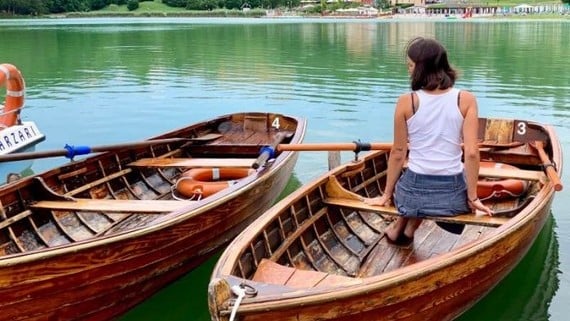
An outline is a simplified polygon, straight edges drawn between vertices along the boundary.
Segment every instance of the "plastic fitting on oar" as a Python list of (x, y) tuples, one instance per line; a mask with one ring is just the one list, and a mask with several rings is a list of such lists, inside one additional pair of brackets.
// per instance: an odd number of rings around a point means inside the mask
[(355, 152), (355, 161), (359, 160), (358, 159), (358, 154), (362, 151), (370, 151), (371, 149), (371, 144), (369, 143), (361, 142), (360, 140), (353, 141), (354, 145), (355, 144), (354, 154)]
[(260, 149), (260, 155), (266, 153), (267, 153), (269, 159), (274, 158), (275, 156), (275, 149), (273, 147), (269, 146), (265, 146)]
[(77, 146), (77, 147), (70, 145), (67, 144), (63, 147), (68, 151), (66, 152), (65, 157), (70, 159), (71, 161), (76, 156), (81, 155), (85, 155), (91, 153), (91, 148), (87, 146)]
[(260, 155), (256, 161), (252, 164), (252, 168), (255, 169), (259, 168), (262, 165), (268, 160), (274, 158), (276, 154), (275, 152), (275, 148), (271, 146), (262, 146), (260, 150)]

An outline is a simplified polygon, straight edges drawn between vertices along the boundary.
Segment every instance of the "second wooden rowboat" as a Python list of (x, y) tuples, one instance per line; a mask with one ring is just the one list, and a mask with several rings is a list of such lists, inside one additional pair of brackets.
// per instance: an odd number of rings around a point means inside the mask
[[(453, 217), (438, 217), (424, 220), (410, 246), (398, 247), (387, 242), (383, 232), (397, 214), (393, 207), (368, 206), (361, 199), (378, 195), (384, 190), (389, 152), (379, 151), (366, 154), (359, 163), (342, 165), (302, 187), (274, 206), (238, 236), (221, 256), (213, 271), (208, 293), (211, 318), (215, 321), (251, 321), (272, 320), (289, 321), (330, 320), (452, 320), (468, 309), (487, 293), (512, 270), (526, 253), (547, 220), (555, 192), (563, 187), (551, 170), (562, 168), (562, 155), (558, 139), (552, 127), (526, 121), (495, 119), (480, 119), (481, 159), (517, 167), (480, 167), (481, 180), (493, 179), (497, 184), (506, 184), (512, 180), (525, 182), (526, 187), (523, 194), (490, 198), (486, 201), (497, 213), (492, 217), (467, 213)], [(466, 224), (463, 234), (453, 234), (438, 227), (437, 222)]]
[[(143, 142), (69, 163), (46, 172), (0, 187), (0, 320), (107, 320), (119, 316), (166, 285), (194, 268), (219, 250), (274, 202), (287, 184), (297, 160), (295, 152), (277, 152), (266, 164), (267, 154), (259, 152), (277, 144), (300, 143), (304, 136), (306, 124), (303, 119), (270, 113), (237, 113), (219, 117), (164, 134)], [(184, 174), (198, 169), (213, 174), (229, 169), (235, 172), (244, 172), (243, 177), (225, 177), (225, 185), (210, 195), (204, 195), (199, 188), (179, 191)], [(194, 180), (201, 186), (220, 182), (211, 176), (209, 180), (195, 176)]]

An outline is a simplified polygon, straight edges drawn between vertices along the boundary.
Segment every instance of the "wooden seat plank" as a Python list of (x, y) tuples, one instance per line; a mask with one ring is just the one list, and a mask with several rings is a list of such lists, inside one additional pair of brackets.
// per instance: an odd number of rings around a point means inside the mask
[(511, 169), (488, 167), (480, 167), (479, 172), (480, 177), (494, 178), (517, 179), (533, 181), (546, 181), (546, 176), (543, 171), (538, 171), (515, 169)]
[[(504, 217), (490, 216), (485, 215), (481, 216), (469, 213), (467, 214), (462, 214), (450, 217), (439, 216), (437, 217), (424, 217), (427, 219), (443, 222), (477, 225), (496, 227), (508, 222), (509, 218)], [(399, 215), (397, 211), (394, 207), (389, 207), (368, 205), (362, 201), (350, 199), (331, 197), (324, 199), (325, 204), (344, 207), (353, 209), (374, 212), (387, 215)]]
[(129, 164), (129, 166), (142, 167), (187, 167), (191, 168), (206, 167), (251, 167), (255, 160), (256, 159), (242, 158), (162, 158), (146, 158), (135, 161)]
[(174, 211), (182, 208), (192, 203), (192, 201), (164, 200), (126, 200), (104, 199), (75, 199), (67, 201), (40, 201), (30, 206), (32, 208), (39, 209), (62, 210), (87, 211), (108, 212), (127, 212), (150, 213), (161, 213)]

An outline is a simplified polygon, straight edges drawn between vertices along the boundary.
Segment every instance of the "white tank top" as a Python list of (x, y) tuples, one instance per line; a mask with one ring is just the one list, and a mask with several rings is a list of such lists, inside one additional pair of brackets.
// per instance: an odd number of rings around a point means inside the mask
[(422, 90), (416, 91), (419, 101), (419, 105), (414, 115), (407, 120), (409, 139), (409, 151), (408, 168), (414, 172), (421, 174), (436, 175), (454, 175), (463, 171), (463, 165), (461, 161), (462, 153), (462, 126), (464, 118), (458, 105), (459, 89), (452, 88), (448, 92), (436, 95), (428, 94)]

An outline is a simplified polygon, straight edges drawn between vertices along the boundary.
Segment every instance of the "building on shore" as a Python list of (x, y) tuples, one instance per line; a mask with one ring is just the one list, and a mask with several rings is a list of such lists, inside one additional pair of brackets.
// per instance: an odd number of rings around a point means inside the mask
[(512, 6), (489, 5), (472, 1), (460, 0), (390, 0), (390, 5), (394, 8), (393, 13), (432, 15), (446, 15), (455, 16), (459, 15), (466, 18), (476, 15), (491, 15), (530, 14), (550, 13), (565, 14), (570, 14), (570, 4), (544, 4), (532, 6), (533, 5), (523, 4)]

